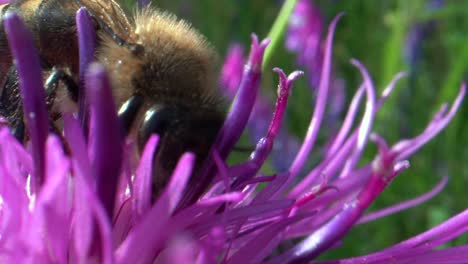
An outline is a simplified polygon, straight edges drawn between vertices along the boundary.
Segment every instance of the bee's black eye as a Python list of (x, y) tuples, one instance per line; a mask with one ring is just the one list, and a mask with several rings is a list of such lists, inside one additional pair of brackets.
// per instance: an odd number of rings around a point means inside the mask
[(139, 131), (138, 139), (140, 148), (144, 146), (149, 137), (153, 134), (157, 134), (162, 138), (172, 124), (177, 121), (177, 110), (173, 107), (164, 106), (160, 105), (155, 105), (146, 112), (144, 120)]
[(134, 95), (123, 104), (120, 108), (118, 114), (120, 121), (124, 131), (124, 133), (126, 136), (129, 132), (141, 106), (143, 102), (143, 98), (141, 96), (135, 95)]

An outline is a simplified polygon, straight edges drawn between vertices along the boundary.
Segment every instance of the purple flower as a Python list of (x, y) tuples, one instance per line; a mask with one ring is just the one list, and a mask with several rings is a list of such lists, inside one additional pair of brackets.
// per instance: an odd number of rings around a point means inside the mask
[[(27, 118), (27, 129), (32, 136), (30, 147), (20, 145), (5, 126), (0, 128), (0, 258), (2, 263), (223, 263), (274, 263), (309, 262), (338, 243), (353, 226), (412, 206), (430, 198), (444, 186), (446, 178), (431, 193), (390, 208), (365, 215), (364, 211), (398, 174), (409, 167), (407, 159), (442, 130), (454, 116), (465, 94), (464, 84), (451, 107), (445, 106), (439, 111), (421, 134), (389, 146), (381, 136), (371, 133), (376, 114), (402, 75), (398, 74), (381, 95), (377, 94), (368, 72), (360, 62), (352, 60), (364, 80), (348, 110), (346, 118), (323, 158), (312, 170), (305, 170), (304, 165), (315, 144), (317, 133), (321, 127), (330, 82), (332, 41), (338, 17), (331, 23), (326, 41), (323, 64), (315, 107), (307, 134), (287, 171), (263, 176), (259, 171), (272, 149), (280, 130), (290, 90), (301, 72), (293, 72), (288, 76), (279, 69), (274, 69), (279, 77), (278, 96), (267, 130), (246, 162), (232, 166), (224, 162), (245, 128), (257, 97), (260, 83), (262, 57), (268, 41), (259, 42), (254, 35), (250, 54), (229, 113), (209, 159), (200, 174), (216, 173), (214, 179), (194, 183), (210, 188), (199, 196), (197, 186), (187, 186), (194, 162), (194, 155), (188, 152), (181, 157), (168, 184), (152, 204), (151, 186), (153, 154), (158, 144), (158, 135), (150, 137), (137, 163), (133, 162), (133, 143), (123, 141), (117, 126), (115, 106), (110, 97), (111, 90), (107, 76), (101, 64), (91, 64), (85, 76), (86, 100), (89, 104), (89, 131), (87, 140), (80, 121), (73, 115), (64, 113), (64, 136), (71, 152), (66, 155), (57, 136), (42, 134), (48, 123), (41, 118), (46, 114), (41, 85), (36, 82), (39, 69), (38, 60), (28, 33), (18, 17), (10, 13), (5, 19), (5, 26), (20, 78), (21, 92), (26, 113), (35, 113)], [(465, 262), (468, 258), (468, 246), (438, 249), (440, 245), (468, 231), (468, 211), (464, 211), (430, 230), (386, 249), (364, 256), (333, 261), (328, 263), (426, 263), (430, 261)], [(363, 150), (370, 140), (380, 149), (373, 161), (361, 167), (357, 166)], [(364, 116), (359, 122), (355, 120), (358, 106), (366, 95)], [(279, 251), (279, 244), (290, 241), (290, 245)], [(299, 173), (307, 175), (299, 179)]]
[[(430, 32), (433, 31), (436, 25), (436, 21), (434, 20), (423, 22), (417, 22), (411, 25), (408, 33), (406, 37), (405, 46), (403, 52), (403, 56), (407, 64), (411, 67), (413, 71), (417, 70), (424, 42)], [(440, 0), (429, 0), (426, 4), (426, 8), (428, 11), (432, 11), (440, 9), (444, 6), (444, 1)]]

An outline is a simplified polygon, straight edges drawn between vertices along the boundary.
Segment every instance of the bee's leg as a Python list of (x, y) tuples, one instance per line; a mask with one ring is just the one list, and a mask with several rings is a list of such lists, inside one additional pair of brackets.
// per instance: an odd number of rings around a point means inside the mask
[(53, 68), (45, 83), (46, 97), (46, 101), (49, 112), (49, 116), (50, 132), (51, 132), (59, 137), (66, 152), (66, 153), (70, 153), (70, 150), (61, 130), (57, 125), (55, 121), (57, 121), (61, 116), (61, 109), (58, 107), (54, 107), (55, 100), (58, 92), (61, 88), (60, 84), (62, 84), (68, 94), (68, 96), (73, 102), (77, 102), (78, 98), (79, 86), (72, 77), (61, 69)]
[(0, 98), (0, 115), (6, 119), (13, 135), (19, 140), (17, 141), (23, 142), (25, 138), (25, 126), (23, 116), (22, 104), (19, 89), (19, 83), (18, 74), (15, 66), (11, 66), (6, 75), (2, 88)]
[[(20, 142), (24, 142), (26, 135), (21, 98), (19, 90), (19, 79), (16, 67), (15, 66), (11, 66), (5, 78), (1, 92), (0, 99), (0, 115), (7, 119), (10, 128), (12, 133)], [(50, 113), (51, 108), (52, 109), (59, 85), (61, 81), (69, 94), (72, 100), (76, 101), (78, 97), (78, 86), (75, 82), (72, 77), (61, 70), (57, 69), (53, 69), (45, 84), (46, 90), (46, 103)], [(54, 125), (54, 121), (60, 118), (60, 113), (53, 113), (49, 116), (51, 127), (51, 132), (60, 135), (58, 132), (60, 130)]]
[(11, 131), (14, 136), (14, 137), (18, 139), (18, 141), (23, 142), (25, 138), (25, 124), (23, 120), (20, 121), (19, 120), (15, 126), (11, 128)]
[(50, 127), (50, 132), (57, 136), (60, 141), (62, 146), (65, 153), (66, 154), (72, 154), (71, 149), (64, 135), (61, 130), (52, 119), (49, 123)]
[(121, 123), (123, 129), (124, 135), (128, 135), (131, 129), (133, 123), (137, 116), (138, 112), (140, 108), (143, 103), (143, 99), (142, 97), (137, 95), (134, 95), (124, 103), (120, 108), (118, 114), (119, 119)]
[(59, 69), (53, 68), (50, 74), (45, 83), (47, 98), (48, 102), (50, 98), (55, 98), (57, 91), (59, 82), (61, 81), (69, 94), (70, 98), (75, 102), (79, 101), (78, 100), (79, 85), (75, 81), (70, 75)]

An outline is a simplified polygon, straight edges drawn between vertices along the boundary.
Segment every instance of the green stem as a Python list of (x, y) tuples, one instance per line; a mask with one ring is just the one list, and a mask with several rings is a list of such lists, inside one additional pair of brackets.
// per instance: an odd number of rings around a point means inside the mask
[(271, 62), (273, 54), (279, 44), (282, 40), (287, 27), (289, 18), (295, 7), (297, 0), (286, 0), (283, 5), (278, 16), (273, 25), (267, 37), (272, 41), (268, 47), (265, 52), (263, 66), (262, 71), (264, 72), (269, 66)]

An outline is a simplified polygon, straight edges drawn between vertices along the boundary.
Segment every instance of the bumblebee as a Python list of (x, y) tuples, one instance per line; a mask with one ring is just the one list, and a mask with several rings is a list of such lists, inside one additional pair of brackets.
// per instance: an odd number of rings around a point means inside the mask
[[(225, 117), (223, 100), (217, 87), (216, 59), (217, 55), (206, 39), (186, 22), (178, 19), (173, 15), (148, 7), (138, 12), (130, 19), (114, 0), (22, 0), (1, 6), (2, 15), (13, 10), (21, 16), (32, 33), (39, 52), (41, 63), (46, 81), (47, 101), (49, 108), (51, 123), (59, 119), (61, 110), (56, 106), (68, 101), (76, 103), (79, 93), (79, 76), (78, 45), (75, 20), (77, 9), (85, 6), (93, 18), (98, 38), (95, 59), (105, 66), (112, 82), (113, 92), (113, 99), (119, 107), (119, 117), (127, 134), (135, 137), (141, 149), (151, 134), (159, 134), (160, 140), (154, 160), (153, 193), (158, 194), (165, 185), (182, 153), (188, 151), (194, 152), (197, 158), (191, 181), (195, 181), (197, 172), (208, 155), (210, 148), (222, 125)], [(25, 140), (24, 123), (16, 70), (11, 58), (4, 30), (0, 34), (0, 76), (4, 76), (0, 96), (0, 114), (8, 119), (13, 132), (18, 139)]]

